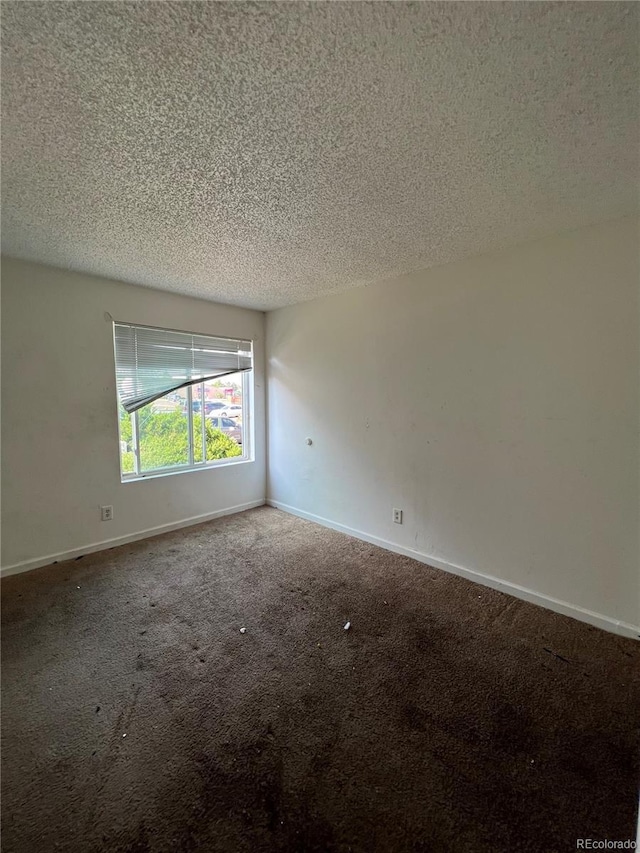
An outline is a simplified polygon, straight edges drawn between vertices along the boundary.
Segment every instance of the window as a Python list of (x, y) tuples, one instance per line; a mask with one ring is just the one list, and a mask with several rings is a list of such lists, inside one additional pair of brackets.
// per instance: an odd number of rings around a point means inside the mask
[(116, 376), (119, 405), (120, 462), (123, 481), (153, 475), (200, 469), (230, 461), (241, 461), (250, 458), (250, 410), (252, 365), (252, 341), (208, 336), (116, 323), (114, 329)]

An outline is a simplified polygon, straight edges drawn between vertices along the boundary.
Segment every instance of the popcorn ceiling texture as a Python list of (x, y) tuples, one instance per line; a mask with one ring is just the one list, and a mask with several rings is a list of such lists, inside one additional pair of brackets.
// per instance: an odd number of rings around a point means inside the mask
[(7, 254), (214, 300), (267, 309), (634, 212), (637, 206), (638, 164), (639, 6), (633, 3), (316, 3), (312, 4), (7, 2), (2, 4), (3, 249)]

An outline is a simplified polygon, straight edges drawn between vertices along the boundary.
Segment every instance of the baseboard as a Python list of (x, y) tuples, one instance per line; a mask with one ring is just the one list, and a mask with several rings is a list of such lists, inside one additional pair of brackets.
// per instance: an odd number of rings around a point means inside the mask
[(518, 598), (616, 634), (636, 639), (640, 638), (640, 627), (611, 618), (501, 579), (451, 563), (440, 560), (423, 553), (338, 523), (325, 518), (288, 505), (273, 499), (269, 499), (265, 502), (273, 507), (340, 532), (398, 554), (409, 557), (435, 568), (460, 576), (477, 583), (506, 593)]
[(61, 562), (154, 536), (164, 533), (212, 520), (220, 517), (237, 513), (264, 505), (265, 499), (260, 499), (213, 512), (191, 517), (183, 520), (153, 527), (126, 536), (118, 537), (87, 545), (78, 548), (25, 561), (4, 567), (0, 571), (0, 576), (4, 577), (28, 571), (54, 563)]

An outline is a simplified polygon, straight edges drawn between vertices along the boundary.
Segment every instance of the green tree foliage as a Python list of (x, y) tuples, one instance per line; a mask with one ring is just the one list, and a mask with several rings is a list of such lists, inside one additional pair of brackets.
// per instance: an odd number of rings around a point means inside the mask
[[(210, 461), (239, 456), (242, 455), (242, 450), (236, 441), (228, 436), (220, 430), (212, 426), (211, 422), (205, 419), (206, 461)], [(193, 422), (194, 438), (194, 462), (202, 461), (202, 442), (200, 441), (202, 420), (200, 415), (196, 415)]]
[[(145, 471), (187, 464), (189, 460), (188, 433), (187, 415), (179, 409), (169, 412), (154, 413), (149, 406), (139, 411), (139, 432), (141, 469)], [(242, 455), (242, 449), (235, 441), (220, 430), (213, 427), (210, 422), (205, 421), (206, 461), (210, 461), (234, 457)], [(132, 448), (132, 434), (131, 417), (121, 408), (120, 427), (120, 440), (127, 443), (128, 450), (121, 453), (123, 473), (131, 473), (134, 469), (134, 456)], [(194, 453), (194, 462), (202, 462), (202, 444), (201, 438), (202, 420), (200, 414), (193, 417)]]
[(234, 457), (242, 455), (242, 450), (239, 444), (232, 438), (220, 430), (213, 427), (209, 422), (205, 424), (207, 452), (207, 461), (215, 460)]
[(138, 422), (139, 429), (140, 461), (142, 471), (151, 470), (188, 463), (189, 456), (188, 449), (188, 428), (186, 416), (179, 409), (169, 412), (153, 413), (150, 407), (145, 407), (139, 411)]
[(121, 447), (121, 457), (122, 473), (134, 473), (134, 454), (132, 449), (132, 429), (131, 416), (121, 405), (119, 408), (120, 442), (126, 442), (127, 451)]
[(122, 451), (121, 454), (122, 469), (122, 473), (134, 473), (134, 455), (133, 451)]

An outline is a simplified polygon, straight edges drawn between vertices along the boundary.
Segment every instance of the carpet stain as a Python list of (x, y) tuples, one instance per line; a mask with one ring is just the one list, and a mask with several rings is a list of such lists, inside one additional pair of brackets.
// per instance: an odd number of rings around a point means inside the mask
[(639, 645), (269, 508), (261, 508), (4, 580), (2, 602), (3, 853), (39, 851), (161, 853), (188, 851), (255, 851), (533, 853), (575, 849), (576, 837), (631, 838), (635, 832), (640, 694)]

